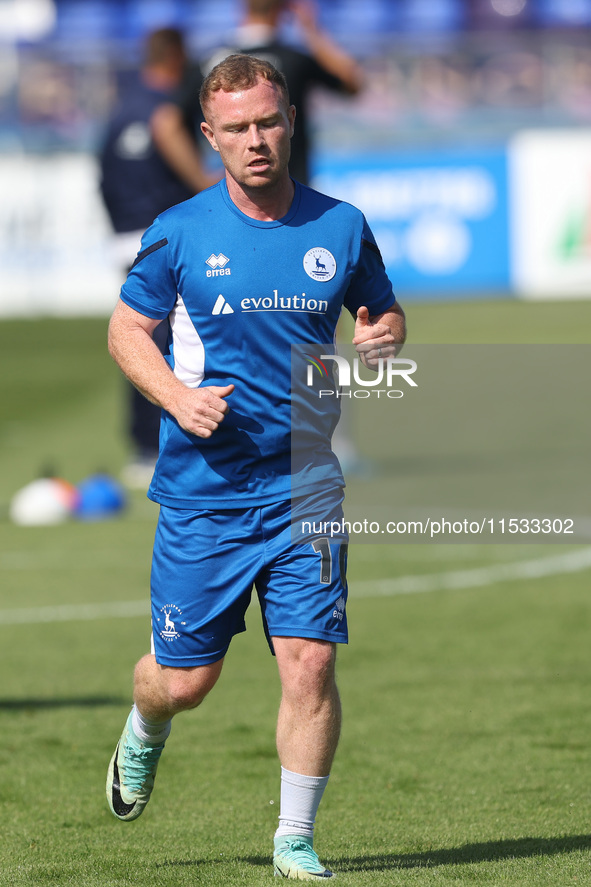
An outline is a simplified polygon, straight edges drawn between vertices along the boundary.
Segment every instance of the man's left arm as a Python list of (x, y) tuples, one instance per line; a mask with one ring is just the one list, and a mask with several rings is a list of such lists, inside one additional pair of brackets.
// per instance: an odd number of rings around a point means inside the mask
[(343, 89), (352, 96), (360, 92), (364, 84), (364, 75), (361, 67), (355, 59), (333, 41), (331, 37), (319, 27), (316, 5), (308, 0), (298, 0), (289, 4), (289, 9), (296, 18), (303, 32), (308, 50), (319, 66), (339, 81)]
[(181, 108), (177, 105), (169, 101), (159, 105), (152, 114), (150, 121), (150, 129), (155, 146), (166, 163), (193, 193), (198, 193), (219, 181), (220, 175), (212, 175), (207, 172), (201, 158), (197, 144), (187, 128)]
[(406, 338), (406, 328), (405, 313), (397, 301), (396, 302), (385, 311), (377, 315), (371, 316), (366, 306), (361, 306), (357, 312), (353, 341), (364, 365), (371, 369), (377, 369), (379, 358), (395, 357), (399, 353)]

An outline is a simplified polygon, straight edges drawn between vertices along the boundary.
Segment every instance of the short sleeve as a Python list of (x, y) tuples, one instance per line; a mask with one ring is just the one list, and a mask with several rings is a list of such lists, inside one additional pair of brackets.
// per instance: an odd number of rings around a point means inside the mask
[(354, 316), (360, 306), (365, 305), (372, 316), (382, 313), (392, 306), (396, 302), (391, 282), (388, 277), (382, 257), (372, 232), (364, 218), (359, 255), (357, 266), (344, 300), (344, 305)]
[(142, 314), (155, 319), (164, 319), (172, 310), (177, 300), (177, 289), (173, 272), (170, 265), (170, 254), (168, 240), (158, 219), (147, 230), (142, 239), (140, 250), (122, 288), (120, 297), (128, 306)]

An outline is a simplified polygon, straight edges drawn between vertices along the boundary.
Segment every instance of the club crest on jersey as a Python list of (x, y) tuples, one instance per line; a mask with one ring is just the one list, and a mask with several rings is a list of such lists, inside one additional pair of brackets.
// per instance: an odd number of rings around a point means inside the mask
[(309, 250), (305, 255), (303, 261), (303, 266), (308, 276), (317, 281), (329, 281), (335, 276), (336, 270), (336, 261), (331, 252), (322, 247), (316, 247)]
[(230, 275), (232, 270), (227, 265), (230, 260), (222, 253), (216, 256), (213, 252), (205, 261), (209, 267), (206, 273), (207, 277), (212, 277)]

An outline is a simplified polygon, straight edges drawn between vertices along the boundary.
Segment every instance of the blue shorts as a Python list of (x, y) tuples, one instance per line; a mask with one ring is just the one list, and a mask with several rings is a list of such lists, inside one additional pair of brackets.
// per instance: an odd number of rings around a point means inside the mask
[[(187, 667), (212, 663), (224, 657), (234, 635), (245, 630), (245, 616), (254, 586), (258, 594), (265, 632), (272, 650), (271, 637), (300, 637), (347, 643), (346, 584), (347, 538), (317, 537), (295, 545), (291, 538), (292, 503), (288, 501), (268, 505), (228, 510), (186, 510), (161, 506), (154, 547), (151, 584), (153, 649), (158, 663), (175, 667)], [(335, 520), (342, 519), (342, 490), (337, 490), (323, 496), (325, 510), (326, 499), (332, 497), (330, 517)]]

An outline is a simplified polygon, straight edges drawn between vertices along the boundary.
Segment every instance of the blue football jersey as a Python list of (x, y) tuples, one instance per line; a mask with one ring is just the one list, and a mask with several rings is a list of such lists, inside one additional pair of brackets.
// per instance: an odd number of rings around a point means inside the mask
[(178, 508), (240, 507), (263, 504), (318, 490), (343, 485), (344, 480), (330, 446), (330, 435), (338, 418), (338, 398), (326, 408), (328, 416), (315, 431), (314, 458), (298, 469), (299, 477), (294, 478), (291, 463), (291, 346), (333, 343), (338, 318), (344, 305), (353, 315), (362, 304), (375, 316), (393, 305), (395, 298), (375, 241), (362, 213), (354, 207), (296, 183), (294, 199), (287, 215), (276, 221), (260, 222), (242, 213), (231, 200), (224, 181), (160, 215), (144, 235), (141, 250), (120, 294), (126, 304), (147, 317), (170, 320), (169, 346), (166, 357), (176, 376), (189, 387), (234, 384), (235, 389), (228, 399), (230, 410), (213, 436), (204, 440), (182, 429), (171, 415), (163, 411), (160, 436), (160, 454), (148, 496), (159, 503)]

